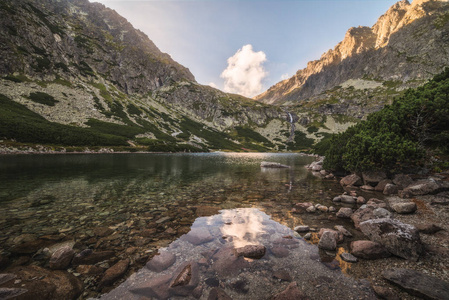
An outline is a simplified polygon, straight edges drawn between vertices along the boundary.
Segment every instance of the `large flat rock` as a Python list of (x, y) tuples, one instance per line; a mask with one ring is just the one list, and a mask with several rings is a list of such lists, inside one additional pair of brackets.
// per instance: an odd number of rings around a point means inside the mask
[(389, 281), (397, 285), (409, 293), (413, 295), (427, 299), (438, 300), (445, 299), (449, 299), (449, 283), (432, 276), (427, 275), (417, 271), (408, 269), (389, 269), (383, 272), (383, 277)]

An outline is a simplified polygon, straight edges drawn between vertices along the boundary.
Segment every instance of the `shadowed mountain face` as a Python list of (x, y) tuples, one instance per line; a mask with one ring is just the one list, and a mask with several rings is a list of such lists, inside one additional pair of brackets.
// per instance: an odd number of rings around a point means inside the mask
[[(449, 63), (449, 3), (445, 0), (414, 0), (412, 4), (404, 0), (393, 5), (372, 27), (361, 27), (349, 29), (344, 38), (335, 48), (323, 54), (319, 60), (309, 62), (306, 68), (298, 71), (293, 77), (278, 83), (255, 99), (265, 103), (293, 105), (308, 99), (312, 101), (322, 93), (333, 88), (344, 86), (348, 80), (358, 81), (359, 87), (364, 83), (369, 85), (361, 88), (375, 88), (371, 85), (377, 83), (386, 87), (394, 83), (396, 91), (421, 84), (426, 80), (443, 70)], [(351, 82), (352, 86), (358, 88), (357, 83)], [(371, 101), (367, 98), (362, 101)]]
[[(285, 113), (279, 109), (236, 95), (227, 94), (207, 86), (199, 85), (189, 70), (171, 59), (169, 55), (161, 52), (145, 34), (133, 28), (128, 21), (104, 5), (83, 0), (5, 0), (0, 3), (0, 100), (5, 110), (0, 116), (0, 139), (14, 139), (20, 142), (42, 143), (61, 145), (128, 145), (154, 146), (151, 151), (171, 151), (207, 149), (251, 150), (264, 151), (282, 148), (289, 137), (281, 131), (288, 130), (289, 124), (285, 118)], [(91, 138), (80, 140), (80, 136)], [(185, 148), (174, 147), (180, 144)]]

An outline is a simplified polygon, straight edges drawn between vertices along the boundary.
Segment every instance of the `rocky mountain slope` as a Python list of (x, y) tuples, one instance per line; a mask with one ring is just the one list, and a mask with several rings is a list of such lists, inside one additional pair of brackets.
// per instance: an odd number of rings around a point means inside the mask
[(91, 3), (87, 0), (8, 0), (0, 2), (0, 100), (3, 110), (0, 114), (0, 140), (11, 139), (21, 142), (52, 144), (66, 146), (122, 146), (149, 147), (154, 151), (169, 151), (223, 149), (234, 150), (255, 150), (284, 149), (289, 136), (289, 123), (283, 110), (236, 95), (231, 95), (197, 83), (190, 71), (171, 59), (169, 55), (161, 52), (145, 34), (133, 28), (129, 22), (114, 11), (99, 3)]
[(371, 27), (350, 28), (342, 41), (334, 48), (323, 54), (319, 60), (309, 62), (306, 68), (300, 70), (291, 78), (278, 83), (255, 98), (264, 103), (291, 106), (299, 106), (298, 110), (310, 110), (320, 114), (342, 114), (357, 118), (361, 118), (374, 111), (378, 110), (385, 104), (391, 102), (392, 96), (397, 95), (406, 88), (421, 85), (427, 80), (444, 69), (449, 63), (449, 4), (447, 0), (414, 0), (411, 4), (406, 0), (402, 0), (394, 5)]

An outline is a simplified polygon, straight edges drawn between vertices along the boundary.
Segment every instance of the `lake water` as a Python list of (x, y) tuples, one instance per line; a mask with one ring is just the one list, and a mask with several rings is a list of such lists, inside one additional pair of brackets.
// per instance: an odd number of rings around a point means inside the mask
[[(312, 202), (329, 206), (333, 205), (331, 199), (342, 191), (336, 181), (326, 181), (315, 177), (303, 167), (316, 158), (296, 154), (227, 153), (212, 153), (208, 154), (100, 154), (30, 155), (0, 156), (0, 251), (14, 259), (25, 252), (15, 253), (12, 249), (29, 234), (41, 240), (40, 247), (63, 241), (73, 241), (75, 249), (79, 251), (88, 248), (98, 251), (113, 250), (118, 257), (131, 257), (132, 264), (131, 269), (136, 271), (161, 248), (174, 247), (196, 226), (208, 226), (210, 232), (215, 232), (214, 243), (220, 243), (222, 223), (216, 220), (243, 214), (247, 220), (261, 220), (277, 238), (295, 234), (291, 229), (298, 225), (305, 224), (318, 229), (324, 227), (332, 228), (334, 224), (349, 225), (348, 221), (329, 218), (330, 214), (292, 214), (291, 210), (296, 202)], [(312, 260), (340, 273), (340, 269), (346, 272), (351, 266), (334, 257), (318, 252), (317, 247), (296, 236), (301, 249), (307, 248), (308, 258), (312, 255)], [(267, 169), (259, 167), (262, 161), (274, 161), (291, 167), (283, 169)], [(85, 279), (86, 290), (95, 290), (96, 280)], [(245, 290), (240, 299), (257, 299), (256, 295)], [(197, 257), (201, 251), (192, 246), (190, 257)], [(267, 234), (254, 234), (261, 237), (258, 243), (267, 242)], [(251, 235), (251, 225), (243, 229), (234, 229)], [(45, 260), (35, 256), (36, 263), (45, 266)], [(262, 281), (247, 289), (256, 289), (264, 284)], [(108, 230), (107, 234), (102, 234), (100, 228)], [(84, 297), (95, 295), (85, 292)], [(270, 271), (277, 268), (271, 264)]]

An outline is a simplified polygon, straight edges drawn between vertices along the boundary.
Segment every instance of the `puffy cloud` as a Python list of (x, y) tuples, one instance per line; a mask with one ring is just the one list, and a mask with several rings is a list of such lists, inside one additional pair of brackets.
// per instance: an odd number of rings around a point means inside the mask
[(263, 64), (266, 60), (266, 56), (264, 52), (260, 51), (254, 53), (252, 45), (248, 44), (239, 49), (234, 55), (227, 60), (228, 64), (227, 68), (222, 73), (220, 77), (224, 79), (224, 92), (236, 93), (248, 97), (252, 97), (262, 92), (262, 81), (268, 74), (264, 68)]
[(214, 88), (218, 88), (218, 87), (214, 82), (210, 82), (208, 85)]

